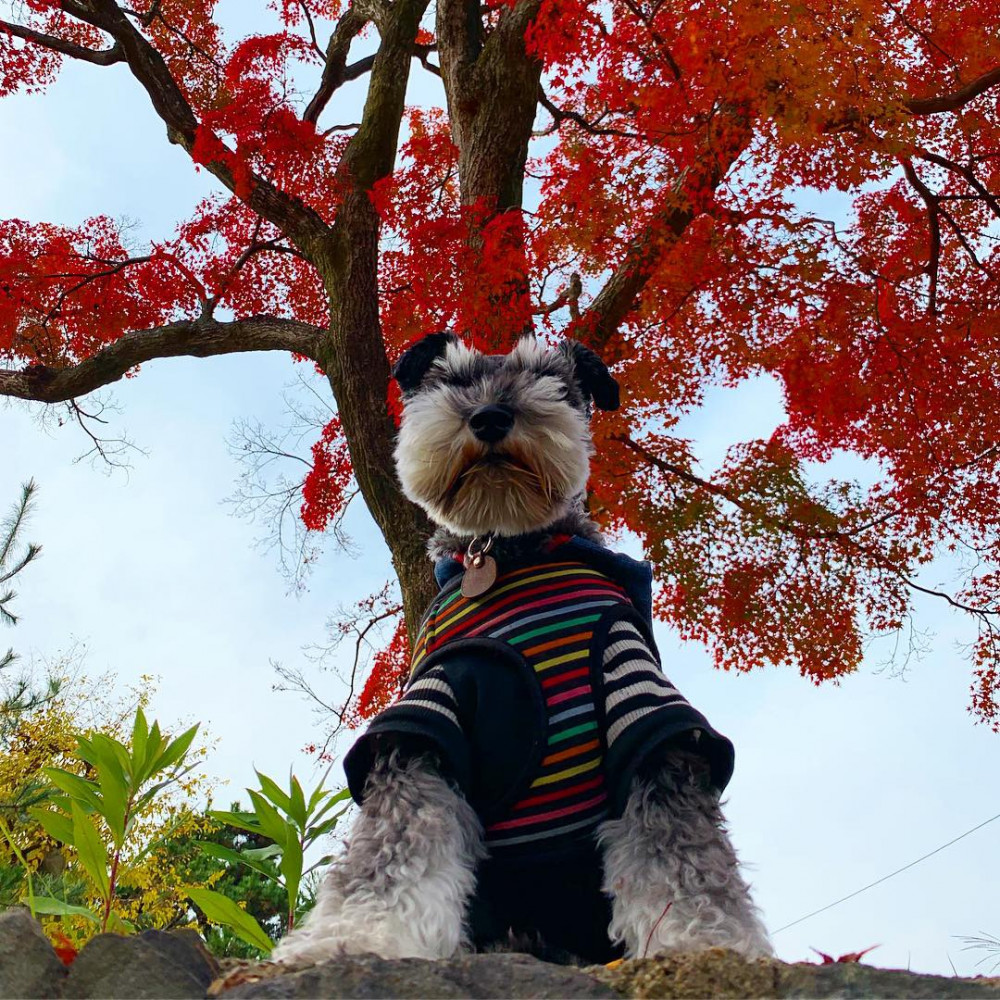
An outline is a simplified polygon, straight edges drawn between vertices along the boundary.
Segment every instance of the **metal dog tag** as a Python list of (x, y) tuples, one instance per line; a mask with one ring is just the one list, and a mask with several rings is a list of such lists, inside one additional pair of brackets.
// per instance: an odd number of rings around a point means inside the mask
[(467, 567), (462, 580), (461, 589), (462, 595), (467, 598), (475, 598), (487, 592), (495, 583), (497, 575), (497, 563), (491, 556), (479, 554)]
[(489, 536), (483, 541), (476, 537), (470, 544), (465, 557), (466, 568), (461, 585), (461, 594), (467, 598), (475, 598), (487, 592), (495, 583), (497, 576), (497, 563), (488, 553), (493, 544), (493, 537)]

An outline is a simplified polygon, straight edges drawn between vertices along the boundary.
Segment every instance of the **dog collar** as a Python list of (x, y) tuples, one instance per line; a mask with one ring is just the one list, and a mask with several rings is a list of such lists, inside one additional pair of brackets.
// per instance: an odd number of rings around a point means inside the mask
[(461, 592), (465, 598), (474, 598), (483, 595), (493, 586), (497, 577), (497, 565), (495, 560), (489, 553), (494, 544), (494, 534), (472, 538), (463, 560), (465, 568), (461, 584)]
[[(538, 551), (548, 554), (571, 541), (575, 537), (568, 533), (558, 533), (549, 537), (539, 546)], [(451, 560), (465, 568), (469, 562), (468, 549), (464, 551), (456, 550), (451, 555)], [(477, 536), (470, 545), (481, 542), (486, 538), (495, 538), (492, 534), (488, 536)]]
[[(453, 559), (465, 567), (460, 589), (465, 598), (475, 598), (487, 593), (495, 582), (498, 574), (497, 561), (490, 553), (495, 543), (495, 535), (491, 533), (473, 538), (465, 552), (454, 553)], [(566, 533), (559, 533), (549, 537), (538, 547), (541, 552), (548, 554), (571, 540), (572, 536)]]

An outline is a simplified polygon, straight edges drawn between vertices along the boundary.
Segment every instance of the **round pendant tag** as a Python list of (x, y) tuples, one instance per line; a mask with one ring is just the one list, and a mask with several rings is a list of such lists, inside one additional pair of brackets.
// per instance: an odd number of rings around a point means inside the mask
[(461, 594), (467, 598), (475, 598), (487, 592), (493, 585), (497, 577), (497, 564), (491, 556), (485, 555), (478, 555), (466, 568), (461, 585)]

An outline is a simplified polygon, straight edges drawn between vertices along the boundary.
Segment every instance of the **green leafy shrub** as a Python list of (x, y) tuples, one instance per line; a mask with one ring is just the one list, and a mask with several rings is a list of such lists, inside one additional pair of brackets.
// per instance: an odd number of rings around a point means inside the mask
[[(286, 933), (294, 928), (296, 921), (312, 904), (309, 877), (330, 861), (330, 857), (322, 857), (306, 867), (305, 856), (313, 844), (333, 831), (348, 805), (333, 811), (350, 797), (347, 789), (336, 792), (326, 789), (322, 781), (307, 797), (296, 777), (291, 775), (287, 791), (266, 775), (257, 772), (260, 789), (247, 789), (254, 811), (211, 811), (210, 816), (219, 822), (245, 832), (263, 845), (234, 849), (208, 840), (198, 844), (206, 854), (232, 867), (244, 866), (280, 888), (286, 905), (279, 924)], [(264, 953), (269, 952), (278, 934), (269, 935), (260, 922), (228, 896), (212, 888), (191, 888), (189, 896), (210, 922), (227, 928), (241, 940)]]
[(76, 757), (87, 765), (88, 777), (66, 768), (46, 767), (43, 772), (52, 785), (47, 805), (31, 807), (28, 812), (55, 841), (72, 848), (96, 905), (75, 905), (57, 897), (30, 894), (25, 900), (35, 913), (82, 917), (96, 924), (100, 930), (131, 931), (134, 925), (119, 913), (119, 887), (128, 883), (131, 871), (172, 834), (169, 828), (157, 838), (140, 842), (138, 822), (159, 794), (182, 778), (194, 767), (185, 760), (198, 728), (193, 726), (173, 740), (161, 732), (157, 721), (149, 727), (141, 706), (136, 712), (129, 744), (102, 733), (77, 737)]
[[(220, 860), (202, 849), (201, 845), (210, 842), (237, 855), (245, 848), (253, 849), (267, 846), (272, 842), (267, 838), (216, 820), (206, 814), (206, 827), (196, 834), (172, 839), (163, 846), (170, 864), (175, 866), (180, 881), (187, 886), (206, 886), (238, 903), (241, 909), (256, 919), (271, 940), (278, 940), (286, 931), (286, 894), (280, 883), (280, 874), (273, 858), (263, 858), (258, 862), (259, 866), (269, 869), (268, 877), (245, 864)], [(211, 922), (200, 908), (192, 904), (195, 925), (210, 951), (217, 956), (248, 959), (261, 957), (261, 950), (240, 938), (227, 926)], [(231, 804), (231, 812), (243, 812), (240, 802)]]

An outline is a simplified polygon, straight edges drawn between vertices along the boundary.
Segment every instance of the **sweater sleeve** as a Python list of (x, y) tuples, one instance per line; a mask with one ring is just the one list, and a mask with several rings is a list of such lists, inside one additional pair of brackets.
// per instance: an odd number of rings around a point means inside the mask
[(693, 708), (662, 671), (653, 645), (631, 617), (626, 615), (613, 618), (605, 634), (606, 638), (602, 656), (602, 688), (607, 750), (606, 765), (613, 816), (621, 815), (634, 775), (651, 754), (668, 746), (681, 746), (705, 757), (710, 766), (713, 784), (721, 793), (732, 775), (734, 754), (731, 742), (712, 728), (702, 714)]
[(469, 747), (460, 719), (459, 700), (443, 666), (439, 665), (430, 668), (409, 685), (399, 700), (379, 714), (345, 756), (344, 767), (352, 796), (359, 804), (363, 802), (365, 782), (377, 755), (380, 740), (399, 743), (418, 750), (429, 750), (436, 754), (448, 775), (465, 791), (469, 783), (470, 761)]

